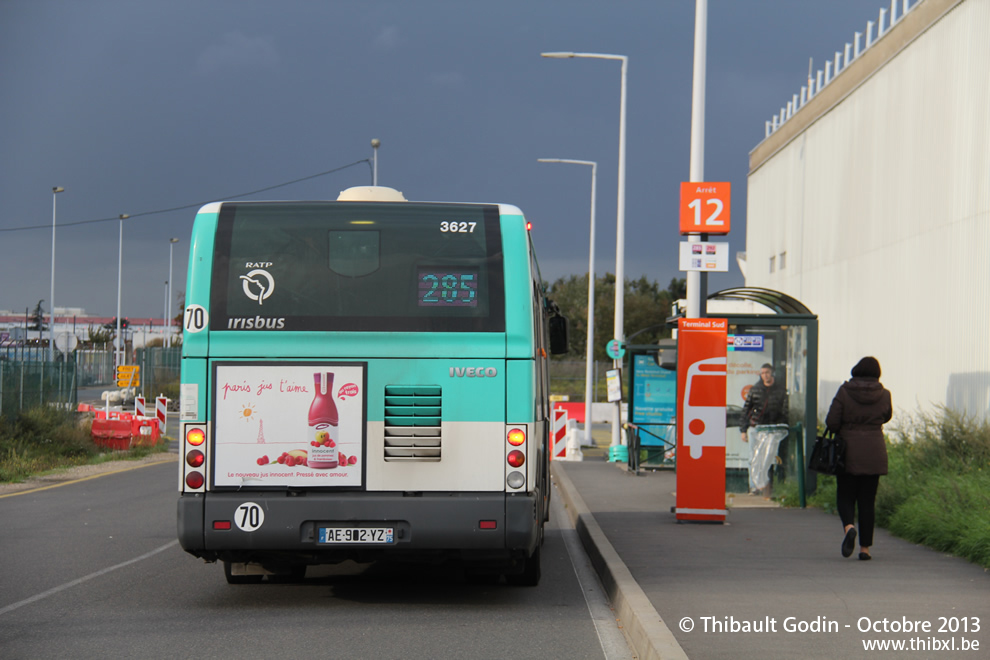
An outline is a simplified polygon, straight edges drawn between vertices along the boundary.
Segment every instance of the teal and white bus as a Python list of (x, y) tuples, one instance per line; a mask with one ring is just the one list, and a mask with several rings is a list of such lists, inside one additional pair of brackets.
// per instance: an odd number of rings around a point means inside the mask
[(230, 583), (259, 582), (264, 575), (303, 576), (308, 565), (388, 559), (461, 561), (467, 574), (505, 575), (510, 583), (536, 585), (540, 576), (540, 551), (550, 503), (549, 452), (548, 353), (566, 351), (566, 323), (545, 295), (526, 221), (518, 207), (501, 204), (412, 203), (390, 188), (365, 187), (348, 189), (334, 202), (222, 202), (201, 207), (193, 226), (184, 317), (181, 380), (181, 459), (179, 471), (178, 538), (186, 552), (211, 562), (220, 560)]

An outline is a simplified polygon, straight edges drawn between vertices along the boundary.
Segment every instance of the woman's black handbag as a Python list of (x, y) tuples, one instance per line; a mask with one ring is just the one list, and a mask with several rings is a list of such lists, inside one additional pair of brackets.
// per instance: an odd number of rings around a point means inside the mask
[(809, 459), (809, 469), (825, 474), (832, 475), (841, 474), (844, 470), (845, 445), (841, 438), (830, 430), (826, 430), (823, 435), (817, 437)]

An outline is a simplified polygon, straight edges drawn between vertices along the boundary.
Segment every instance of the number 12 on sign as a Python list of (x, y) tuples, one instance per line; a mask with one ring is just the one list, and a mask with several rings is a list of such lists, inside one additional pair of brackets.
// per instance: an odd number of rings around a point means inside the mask
[(730, 232), (731, 182), (682, 182), (680, 200), (680, 234), (698, 233), (717, 234), (726, 234)]

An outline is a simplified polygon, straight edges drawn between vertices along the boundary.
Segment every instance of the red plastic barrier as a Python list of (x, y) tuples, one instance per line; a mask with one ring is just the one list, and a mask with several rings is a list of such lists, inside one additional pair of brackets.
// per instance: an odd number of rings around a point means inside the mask
[(569, 420), (575, 420), (578, 422), (583, 424), (585, 420), (585, 406), (584, 402), (553, 402), (552, 405), (553, 409), (562, 409), (567, 411), (567, 416)]
[(133, 413), (124, 412), (116, 410), (110, 410), (109, 413), (105, 409), (102, 408), (98, 409), (94, 409), (94, 414), (97, 419), (106, 419), (127, 421), (131, 421), (134, 417)]
[[(135, 419), (126, 420), (102, 419), (98, 418), (93, 421), (91, 434), (95, 444), (100, 447), (113, 450), (126, 450), (135, 446), (156, 446), (160, 439), (160, 433), (157, 419)], [(144, 428), (149, 429), (142, 434)]]
[(114, 450), (125, 450), (129, 448), (131, 443), (131, 434), (130, 423), (125, 421), (100, 419), (94, 419), (92, 427), (92, 437), (95, 444), (101, 447)]
[[(132, 439), (132, 446), (156, 446), (160, 438), (160, 433), (158, 419), (154, 418), (142, 419), (136, 418), (130, 421), (131, 426), (130, 431)], [(146, 433), (142, 433), (142, 429), (148, 429)]]

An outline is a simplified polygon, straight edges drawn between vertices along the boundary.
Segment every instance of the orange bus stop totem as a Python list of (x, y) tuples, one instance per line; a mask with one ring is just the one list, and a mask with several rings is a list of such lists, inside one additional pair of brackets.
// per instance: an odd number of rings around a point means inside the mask
[(677, 417), (676, 520), (725, 522), (726, 414), (727, 320), (713, 318), (691, 319), (680, 318), (678, 324)]

